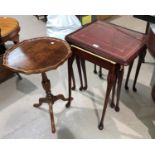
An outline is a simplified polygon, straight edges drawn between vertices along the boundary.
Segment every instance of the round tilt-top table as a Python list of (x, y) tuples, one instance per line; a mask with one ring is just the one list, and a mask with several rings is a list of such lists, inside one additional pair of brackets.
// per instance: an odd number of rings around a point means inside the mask
[(71, 52), (70, 47), (65, 41), (59, 39), (48, 37), (39, 37), (41, 38), (36, 38), (23, 41), (17, 44), (13, 47), (10, 49), (8, 49), (4, 55), (3, 60), (3, 65), (12, 70), (18, 72), (28, 74), (40, 73), (42, 77), (42, 86), (46, 93), (46, 97), (42, 98), (39, 99), (39, 103), (38, 104), (34, 104), (34, 107), (38, 107), (42, 105), (42, 103), (48, 103), (49, 107), (49, 111), (51, 120), (51, 126), (53, 134), (56, 131), (55, 126), (53, 113), (53, 109), (52, 104), (53, 106), (54, 102), (60, 99), (64, 101), (68, 101), (69, 99), (64, 97), (62, 94), (60, 94), (56, 96), (52, 95), (51, 90), (50, 80), (47, 77), (46, 72), (50, 70), (54, 70), (55, 69), (61, 65), (71, 56)]

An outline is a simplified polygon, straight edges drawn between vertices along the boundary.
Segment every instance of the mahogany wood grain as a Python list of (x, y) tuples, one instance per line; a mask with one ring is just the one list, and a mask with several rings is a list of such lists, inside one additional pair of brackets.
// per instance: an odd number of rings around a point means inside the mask
[(69, 45), (64, 41), (59, 39), (48, 37), (41, 37), (39, 38), (35, 38), (27, 40), (22, 41), (6, 51), (3, 58), (3, 65), (4, 65), (15, 71), (27, 74), (46, 72), (47, 71), (56, 69), (59, 66), (64, 63), (65, 60), (70, 56), (71, 56), (71, 51)]
[(55, 126), (53, 112), (53, 106), (54, 102), (60, 99), (64, 101), (70, 101), (72, 100), (71, 95), (69, 99), (64, 97), (62, 94), (56, 95), (57, 96), (52, 95), (51, 90), (51, 86), (50, 81), (47, 77), (46, 72), (50, 70), (54, 70), (55, 69), (61, 65), (70, 57), (72, 53), (70, 49), (70, 46), (64, 41), (59, 39), (48, 37), (41, 37), (39, 38), (35, 38), (26, 40), (21, 42), (17, 44), (13, 47), (7, 50), (3, 58), (3, 65), (10, 69), (14, 71), (23, 73), (28, 74), (41, 73), (42, 79), (42, 86), (45, 91), (46, 95), (45, 97), (39, 99), (39, 103), (35, 104), (34, 103), (34, 107), (38, 107), (42, 105), (42, 103), (48, 103), (51, 122), (51, 128), (53, 133), (56, 131)]

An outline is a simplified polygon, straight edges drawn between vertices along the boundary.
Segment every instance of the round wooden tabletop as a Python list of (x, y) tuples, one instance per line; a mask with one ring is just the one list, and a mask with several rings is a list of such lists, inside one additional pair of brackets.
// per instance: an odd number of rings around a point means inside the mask
[(1, 37), (1, 41), (4, 42), (9, 40), (13, 40), (11, 39), (16, 36), (20, 30), (19, 24), (17, 20), (13, 18), (7, 17), (0, 17), (0, 23)]
[(67, 42), (64, 41), (59, 39), (48, 37), (42, 37), (38, 38), (35, 38), (23, 41), (17, 44), (11, 48), (6, 51), (3, 58), (3, 65), (17, 72), (26, 73), (24, 74), (40, 73), (55, 69), (71, 56), (71, 52), (70, 47)]

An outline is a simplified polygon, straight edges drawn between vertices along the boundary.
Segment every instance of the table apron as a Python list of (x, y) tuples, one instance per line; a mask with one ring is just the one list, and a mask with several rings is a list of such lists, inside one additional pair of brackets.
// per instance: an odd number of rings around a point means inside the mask
[(74, 56), (76, 57), (77, 56), (85, 60), (87, 60), (106, 69), (110, 71), (111, 70), (113, 70), (114, 72), (115, 69), (119, 64), (116, 63), (109, 60), (109, 61), (104, 58), (100, 57), (96, 56), (98, 55), (93, 54), (93, 55), (89, 53), (83, 51), (79, 49), (72, 47), (72, 51)]

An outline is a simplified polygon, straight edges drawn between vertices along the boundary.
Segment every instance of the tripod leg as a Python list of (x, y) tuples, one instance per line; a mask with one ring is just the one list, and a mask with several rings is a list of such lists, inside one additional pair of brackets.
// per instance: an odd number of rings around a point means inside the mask
[(49, 110), (51, 122), (51, 125), (52, 133), (55, 133), (56, 132), (54, 119), (53, 110), (53, 103), (51, 102), (47, 103), (49, 104)]

